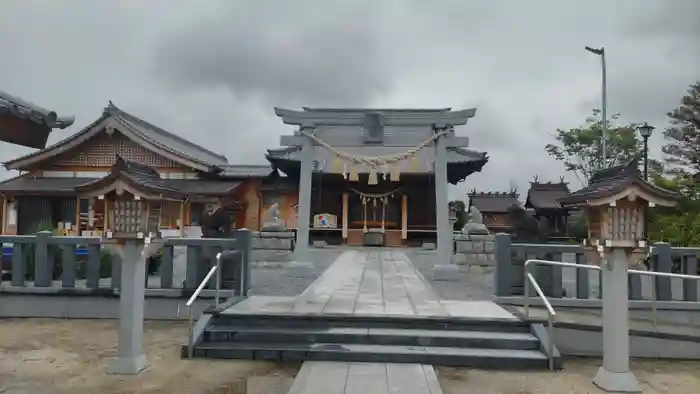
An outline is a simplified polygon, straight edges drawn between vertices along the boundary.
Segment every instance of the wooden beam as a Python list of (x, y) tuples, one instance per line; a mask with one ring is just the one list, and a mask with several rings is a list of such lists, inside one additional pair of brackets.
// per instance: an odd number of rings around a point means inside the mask
[(80, 204), (81, 200), (79, 195), (76, 198), (76, 205), (75, 220), (74, 224), (77, 228), (77, 232), (76, 236), (80, 236)]
[(407, 238), (407, 196), (406, 194), (402, 194), (401, 216), (401, 238), (404, 240), (408, 239)]
[(342, 237), (344, 240), (347, 239), (348, 233), (348, 193), (347, 191), (343, 191), (342, 198)]
[(179, 221), (180, 237), (184, 237), (185, 233), (184, 229), (185, 209), (185, 205), (184, 201), (180, 201), (180, 217)]

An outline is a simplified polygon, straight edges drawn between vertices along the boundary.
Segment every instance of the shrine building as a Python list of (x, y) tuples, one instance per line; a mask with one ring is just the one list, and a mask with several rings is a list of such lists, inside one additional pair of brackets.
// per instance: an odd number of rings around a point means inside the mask
[(149, 227), (179, 229), (199, 225), (205, 212), (220, 203), (229, 213), (232, 228), (261, 229), (269, 208), (276, 203), (287, 231), (297, 231), (297, 248), (303, 252), (312, 240), (323, 240), (335, 244), (390, 246), (418, 245), (436, 241), (446, 256), (451, 245), (452, 232), (449, 216), (447, 189), (483, 167), (489, 159), (485, 153), (467, 149), (468, 138), (456, 136), (454, 127), (464, 125), (476, 110), (453, 111), (449, 109), (345, 109), (304, 108), (300, 111), (274, 110), (284, 123), (298, 126), (293, 135), (281, 137), (283, 148), (267, 150), (268, 165), (233, 165), (223, 156), (184, 139), (117, 107), (110, 102), (100, 117), (76, 133), (50, 146), (3, 163), (7, 169), (20, 171), (20, 175), (0, 183), (3, 234), (28, 234), (47, 229), (73, 235), (100, 235), (108, 229), (113, 208), (106, 201), (111, 200), (100, 194), (128, 189), (143, 202), (138, 209), (148, 209)]
[[(2, 197), (2, 234), (29, 234), (45, 230), (74, 235), (99, 235), (103, 233), (110, 207), (94, 195), (88, 186), (100, 184), (100, 180), (121, 174), (119, 179), (140, 165), (150, 168), (163, 180), (158, 183), (160, 189), (171, 191), (186, 198), (150, 198), (148, 216), (155, 218), (157, 229), (182, 229), (190, 225), (199, 225), (205, 212), (214, 204), (222, 204), (229, 212), (232, 227), (256, 230), (261, 227), (267, 207), (277, 201), (290, 201), (281, 205), (283, 218), (291, 229), (296, 227), (296, 219), (289, 206), (296, 204), (296, 189), (287, 187), (284, 179), (268, 165), (233, 165), (223, 156), (184, 139), (138, 117), (124, 111), (110, 102), (100, 117), (76, 133), (50, 146), (3, 163), (7, 169), (20, 171), (20, 175), (0, 183), (0, 193)], [(153, 184), (153, 172), (133, 179), (143, 179), (146, 185), (130, 185), (142, 191), (150, 190), (147, 184)], [(142, 174), (147, 172), (142, 168), (138, 172)]]

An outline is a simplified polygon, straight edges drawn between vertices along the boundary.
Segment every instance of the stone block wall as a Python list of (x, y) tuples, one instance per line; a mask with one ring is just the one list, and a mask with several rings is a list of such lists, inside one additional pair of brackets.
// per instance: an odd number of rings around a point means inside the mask
[(455, 253), (453, 256), (453, 263), (463, 265), (495, 266), (494, 247), (494, 235), (462, 235), (455, 237)]
[(252, 252), (251, 261), (256, 262), (275, 262), (288, 261), (292, 260), (292, 256), (295, 238), (293, 232), (287, 232), (281, 231), (279, 232), (254, 232), (252, 235)]

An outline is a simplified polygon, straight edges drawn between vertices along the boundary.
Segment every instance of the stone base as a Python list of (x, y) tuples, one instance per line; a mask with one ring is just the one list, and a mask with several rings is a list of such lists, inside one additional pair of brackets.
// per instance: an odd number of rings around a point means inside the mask
[(127, 375), (136, 375), (149, 366), (149, 364), (146, 354), (135, 357), (118, 357), (111, 360), (110, 361), (106, 369), (106, 374)]
[(422, 249), (427, 250), (435, 250), (436, 248), (436, 244), (434, 243), (428, 242), (424, 242), (422, 245)]
[(635, 376), (632, 372), (611, 372), (602, 367), (600, 367), (592, 382), (601, 389), (607, 392), (624, 393), (641, 393), (642, 391)]
[(318, 248), (324, 248), (328, 246), (328, 244), (326, 241), (322, 240), (316, 240), (314, 241), (313, 242), (313, 247)]
[(432, 270), (433, 278), (434, 281), (459, 281), (459, 268), (457, 265), (447, 264), (442, 265), (435, 265)]

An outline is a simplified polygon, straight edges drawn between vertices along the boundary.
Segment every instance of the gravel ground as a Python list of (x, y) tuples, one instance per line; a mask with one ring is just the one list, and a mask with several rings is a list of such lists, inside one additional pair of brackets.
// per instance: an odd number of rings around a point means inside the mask
[(476, 266), (458, 266), (459, 270), (454, 278), (447, 280), (434, 280), (433, 269), (435, 263), (436, 255), (434, 251), (411, 250), (407, 250), (406, 253), (418, 270), (432, 286), (440, 297), (447, 300), (491, 300), (493, 293), (493, 268), (488, 267), (484, 268)]
[[(136, 394), (269, 394), (286, 393), (299, 368), (299, 364), (280, 364), (258, 361), (218, 360), (181, 360), (178, 347), (187, 340), (187, 325), (183, 322), (145, 322), (145, 347), (151, 366), (137, 376), (117, 376), (104, 374), (105, 366), (115, 354), (117, 322), (104, 320), (0, 319), (0, 393), (13, 394)], [(601, 362), (593, 359), (570, 359), (565, 366), (565, 371), (554, 373), (543, 371), (514, 372), (504, 371), (485, 371), (463, 368), (438, 368), (438, 375), (444, 394), (592, 394), (603, 393), (590, 382)], [(645, 394), (691, 394), (700, 392), (700, 362), (640, 360), (632, 362), (632, 368), (641, 383)]]
[(339, 249), (312, 249), (309, 253), (309, 261), (301, 263), (297, 262), (270, 263), (266, 264), (257, 264), (253, 267), (251, 275), (252, 286), (251, 295), (286, 296), (295, 296), (302, 292), (330, 266), (333, 262), (344, 250)]

